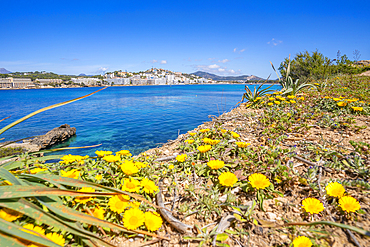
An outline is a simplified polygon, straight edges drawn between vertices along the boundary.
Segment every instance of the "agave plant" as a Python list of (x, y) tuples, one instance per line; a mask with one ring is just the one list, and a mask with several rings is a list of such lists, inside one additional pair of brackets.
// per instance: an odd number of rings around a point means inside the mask
[[(245, 87), (245, 91), (246, 91), (243, 95), (241, 101), (240, 101), (235, 105), (237, 105), (244, 102), (244, 101), (248, 102), (252, 105), (258, 104), (259, 100), (264, 96), (270, 92), (275, 91), (269, 89), (275, 84), (273, 84), (266, 88), (261, 88), (266, 84), (264, 83), (263, 83), (258, 86), (260, 87), (254, 87), (253, 92), (246, 84)], [(266, 79), (266, 80), (267, 81), (269, 78)]]
[(311, 84), (306, 82), (300, 81), (299, 79), (293, 80), (290, 75), (290, 65), (291, 67), (290, 54), (289, 56), (289, 61), (285, 68), (286, 73), (286, 77), (282, 79), (278, 74), (270, 60), (270, 63), (274, 71), (275, 71), (279, 79), (278, 81), (281, 86), (282, 86), (282, 90), (281, 91), (282, 95), (295, 95), (300, 91), (307, 87), (313, 87), (315, 86)]
[[(77, 197), (102, 197), (118, 195), (127, 195), (140, 201), (144, 201), (150, 205), (157, 207), (141, 196), (91, 182), (46, 173), (30, 174), (21, 170), (29, 170), (28, 165), (33, 163), (37, 160), (39, 162), (60, 158), (60, 156), (55, 155), (51, 155), (43, 157), (33, 157), (26, 154), (18, 160), (8, 159), (15, 156), (0, 158), (0, 240), (1, 246), (27, 246), (33, 244), (40, 246), (59, 246), (65, 244), (51, 239), (54, 238), (64, 239), (62, 235), (67, 237), (71, 241), (80, 245), (93, 246), (114, 246), (96, 233), (89, 231), (86, 226), (97, 226), (105, 236), (103, 228), (131, 234), (138, 233), (156, 237), (160, 237), (155, 234), (140, 230), (129, 230), (119, 224), (112, 223), (95, 217), (87, 210), (91, 214), (86, 214), (64, 205), (61, 196)], [(35, 115), (41, 112), (74, 102), (87, 97), (101, 90), (97, 91), (79, 98), (53, 105), (34, 112), (6, 126), (0, 130), (0, 135), (10, 128)], [(37, 231), (24, 228), (26, 222), (33, 222), (46, 225), (49, 232), (50, 236), (41, 234)], [(79, 192), (74, 189), (80, 187), (84, 187), (91, 188), (100, 192)]]

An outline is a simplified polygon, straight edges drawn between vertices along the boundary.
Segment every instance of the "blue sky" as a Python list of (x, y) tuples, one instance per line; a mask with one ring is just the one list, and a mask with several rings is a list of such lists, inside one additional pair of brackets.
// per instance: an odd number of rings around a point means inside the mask
[(76, 1), (8, 1), (2, 0), (0, 4), (2, 11), (0, 18), (0, 67), (12, 71), (48, 71), (60, 74), (96, 74), (115, 70), (139, 71), (154, 67), (189, 73), (200, 70), (222, 75), (251, 74), (266, 78), (271, 74), (271, 78), (276, 78), (269, 61), (278, 66), (282, 60), (290, 54), (294, 55), (300, 52), (317, 50), (327, 56), (335, 59), (338, 49), (352, 60), (354, 50), (360, 51), (361, 59), (370, 59), (370, 0), (340, 1), (246, 1), (139, 1)]

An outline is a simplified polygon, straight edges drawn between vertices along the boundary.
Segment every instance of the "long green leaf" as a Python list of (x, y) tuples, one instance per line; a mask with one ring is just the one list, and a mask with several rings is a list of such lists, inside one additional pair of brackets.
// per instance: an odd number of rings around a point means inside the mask
[(0, 178), (5, 179), (3, 180), (7, 180), (14, 185), (21, 185), (21, 182), (19, 181), (18, 180), (15, 176), (5, 169), (0, 167)]
[(91, 187), (91, 188), (104, 190), (112, 192), (118, 192), (116, 193), (127, 195), (138, 200), (143, 201), (152, 206), (158, 208), (158, 206), (150, 202), (143, 197), (138, 195), (127, 192), (117, 189), (110, 187), (105, 186), (91, 182), (65, 177), (55, 175), (47, 174), (37, 174), (33, 175), (29, 174), (23, 174), (18, 176), (21, 178), (30, 179), (38, 179), (46, 181), (51, 183), (55, 185), (58, 184), (67, 185), (77, 187)]
[(2, 247), (21, 247), (26, 247), (28, 246), (24, 244), (17, 239), (10, 235), (4, 233), (0, 231), (0, 242)]
[(36, 205), (22, 198), (20, 199), (12, 199), (5, 202), (0, 201), (0, 206), (12, 209), (30, 217), (47, 225), (52, 226), (71, 233), (81, 237), (89, 239), (92, 238), (98, 242), (102, 245), (111, 246), (107, 241), (102, 240), (97, 236), (90, 232), (82, 228), (79, 228), (75, 223), (69, 222), (51, 214), (51, 213), (45, 211)]
[[(29, 159), (28, 158), (27, 163), (33, 163), (37, 161), (41, 162), (43, 161), (54, 160), (58, 160), (63, 156), (61, 155), (47, 155), (49, 156), (40, 157)], [(8, 170), (12, 170), (23, 166), (24, 165), (24, 161), (22, 160), (18, 161), (12, 161), (5, 163), (1, 165), (0, 166), (1, 167)]]
[(309, 226), (314, 225), (329, 225), (339, 227), (345, 229), (351, 230), (363, 235), (368, 236), (370, 237), (370, 232), (366, 230), (361, 229), (356, 227), (343, 224), (329, 221), (317, 221), (315, 222), (296, 222), (288, 223), (284, 224), (284, 226), (297, 225)]
[(12, 186), (0, 186), (0, 200), (3, 199), (18, 198), (25, 197), (44, 196), (48, 195), (63, 196), (110, 196), (120, 194), (116, 192), (112, 193), (113, 192), (81, 192), (70, 190), (64, 190), (56, 188), (51, 188), (36, 186), (10, 185)]
[(112, 223), (104, 221), (86, 214), (79, 212), (70, 208), (51, 201), (45, 197), (37, 197), (37, 198), (41, 204), (42, 204), (55, 213), (63, 217), (75, 220), (80, 222), (103, 227), (106, 227), (120, 231), (131, 233), (139, 233), (163, 239), (167, 239), (168, 238), (161, 237), (153, 233), (148, 232), (139, 230), (133, 230), (131, 231), (127, 229), (122, 226)]
[(24, 117), (6, 126), (0, 130), (0, 135), (6, 131), (7, 130), (22, 122), (31, 117), (45, 111), (58, 107), (74, 102), (92, 95), (98, 92), (107, 88), (108, 87), (104, 87), (94, 92), (84, 96), (78, 98), (63, 102), (59, 103), (43, 108), (31, 113)]
[(22, 231), (23, 228), (13, 223), (6, 221), (1, 218), (0, 219), (0, 232), (19, 238), (41, 244), (46, 246), (55, 247), (61, 247), (48, 239), (45, 239), (39, 236), (36, 236), (24, 231)]

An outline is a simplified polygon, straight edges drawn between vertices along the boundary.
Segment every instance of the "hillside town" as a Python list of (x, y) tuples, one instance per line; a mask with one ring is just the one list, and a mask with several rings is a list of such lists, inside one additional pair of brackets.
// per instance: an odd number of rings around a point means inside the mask
[[(209, 78), (205, 78), (192, 74), (187, 74), (179, 72), (173, 72), (168, 70), (152, 68), (148, 70), (139, 72), (125, 72), (119, 71), (109, 72), (96, 76), (88, 76), (82, 75), (74, 77), (75, 76), (63, 76), (63, 78), (54, 78), (59, 76), (53, 73), (40, 72), (14, 73), (3, 74), (2, 78), (0, 78), (0, 87), (1, 89), (50, 88), (90, 87), (97, 86), (108, 86), (149, 85), (164, 85), (187, 84), (195, 84), (214, 83), (218, 82)], [(50, 78), (47, 77), (50, 73)]]

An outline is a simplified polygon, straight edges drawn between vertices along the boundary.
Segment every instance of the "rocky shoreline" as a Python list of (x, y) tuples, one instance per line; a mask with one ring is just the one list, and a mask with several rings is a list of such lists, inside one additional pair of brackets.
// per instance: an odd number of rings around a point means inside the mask
[(14, 143), (8, 142), (0, 143), (4, 148), (21, 148), (27, 152), (37, 152), (44, 149), (47, 149), (57, 144), (63, 143), (76, 134), (76, 127), (71, 127), (67, 124), (64, 124), (51, 130), (44, 135), (38, 136), (31, 139), (27, 139), (20, 143)]

